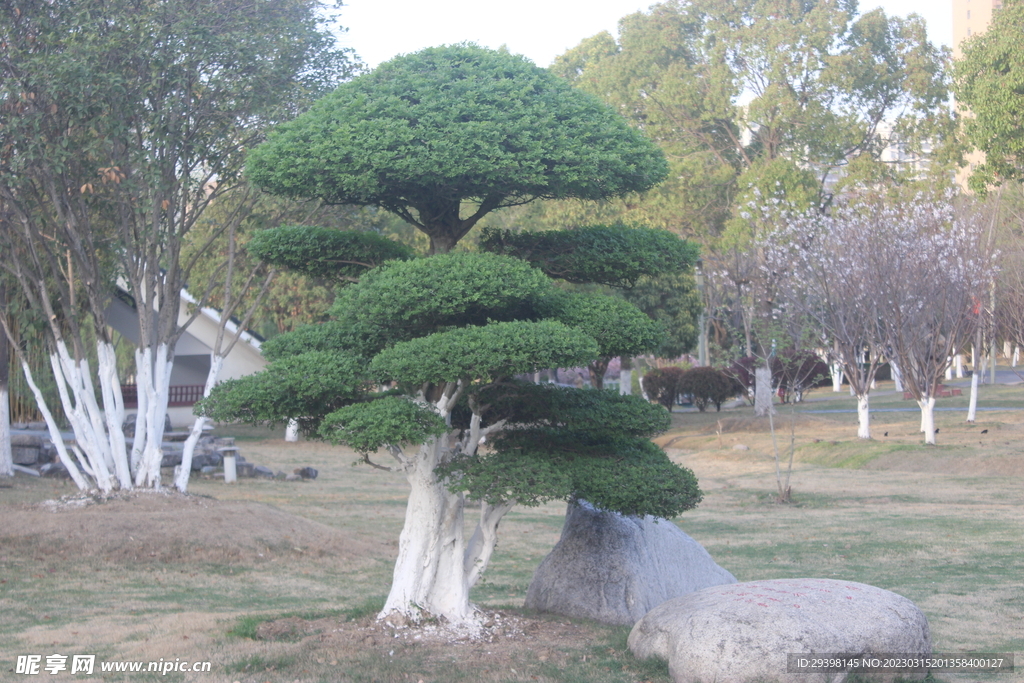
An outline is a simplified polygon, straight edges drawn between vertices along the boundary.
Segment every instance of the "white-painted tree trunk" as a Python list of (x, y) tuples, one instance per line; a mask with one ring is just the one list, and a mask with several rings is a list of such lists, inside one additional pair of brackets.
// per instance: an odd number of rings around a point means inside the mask
[(424, 613), (445, 618), (452, 622), (464, 622), (470, 619), (472, 610), (469, 601), (469, 587), (464, 569), (465, 547), (463, 536), (463, 495), (450, 492), (436, 477), (433, 470), (441, 461), (445, 436), (428, 442), (421, 447), (414, 465), (407, 473), (410, 489), (404, 525), (400, 535), (398, 555), (394, 568), (392, 585), (381, 616), (398, 613), (417, 620)]
[(1015, 345), (1013, 351), (1011, 367), (1016, 367), (1019, 361), (1020, 355), (1020, 347)]
[(79, 362), (71, 358), (63, 341), (55, 341), (56, 352), (50, 354), (50, 362), (58, 392), (65, 415), (75, 435), (75, 445), (72, 449), (86, 474), (90, 476), (98, 489), (105, 493), (109, 492), (114, 488), (115, 480), (112, 474), (113, 466), (113, 455), (110, 451), (103, 424), (103, 418), (96, 403), (88, 364), (84, 361)]
[(832, 381), (833, 392), (840, 392), (844, 376), (844, 372), (841, 363), (835, 362), (830, 365), (830, 373)]
[(286, 429), (284, 441), (293, 443), (298, 441), (299, 435), (299, 425), (298, 421), (294, 419), (289, 419)]
[[(182, 461), (174, 485), (182, 494), (187, 491), (195, 448), (208, 421), (205, 416), (197, 416), (194, 422), (189, 435), (183, 446)], [(224, 363), (224, 357), (216, 354), (211, 354), (210, 366), (204, 387), (203, 398), (208, 397), (217, 383), (219, 375)]]
[[(161, 483), (160, 467), (163, 455), (161, 448), (164, 430), (164, 423), (169, 397), (169, 385), (173, 359), (170, 355), (167, 344), (160, 344), (157, 348), (154, 360), (151, 381), (144, 387), (139, 384), (138, 389), (140, 395), (145, 391), (147, 395), (145, 442), (135, 476), (135, 485), (151, 487), (159, 490)], [(140, 436), (136, 431), (136, 447)]]
[(954, 356), (955, 370), (955, 374), (956, 378), (961, 379), (964, 377), (964, 353), (958, 353)]
[(14, 475), (12, 450), (11, 445), (10, 420), (10, 411), (9, 392), (6, 384), (0, 386), (0, 477), (10, 477)]
[(632, 395), (632, 375), (633, 371), (630, 369), (624, 369), (620, 371), (620, 378), (619, 391), (620, 395)]
[(869, 401), (869, 394), (857, 395), (858, 429), (858, 437), (862, 439), (871, 439)]
[[(472, 456), (486, 435), (501, 428), (503, 421), (482, 430), (480, 416), (474, 413), (469, 427), (455, 447), (450, 442), (454, 435), (446, 435), (423, 443), (414, 457), (408, 458), (397, 448), (393, 450), (411, 487), (390, 591), (379, 619), (397, 613), (415, 620), (428, 615), (441, 618), (452, 624), (465, 624), (475, 621), (476, 609), (469, 603), (469, 591), (489, 564), (497, 541), (498, 523), (516, 502), (510, 501), (493, 506), (482, 501), (480, 519), (467, 545), (464, 540), (464, 494), (451, 492), (435, 475), (435, 468), (449, 459), (455, 450)], [(446, 389), (445, 396), (435, 406), (447, 420), (461, 389), (453, 394)]]
[(921, 410), (921, 427), (925, 437), (925, 444), (935, 445), (936, 442), (934, 420), (934, 411), (935, 399), (932, 395), (919, 400), (918, 404)]
[(756, 416), (763, 417), (775, 412), (773, 405), (773, 389), (770, 368), (763, 367), (755, 369), (755, 408), (754, 412)]
[[(12, 477), (14, 473), (13, 453), (11, 444), (10, 421), (9, 377), (10, 368), (9, 363), (10, 353), (7, 332), (7, 325), (0, 323), (0, 477)], [(6, 286), (0, 282), (0, 317), (6, 313), (7, 305)]]
[(113, 344), (102, 342), (97, 345), (99, 376), (109, 445), (114, 464), (114, 474), (121, 489), (130, 489), (132, 485), (131, 473), (123, 427), (125, 412), (122, 392), (116, 365), (116, 351)]
[(485, 501), (481, 501), (481, 510), (479, 522), (466, 548), (464, 556), (464, 568), (469, 589), (473, 587), (487, 568), (497, 543), (497, 531), (500, 520), (515, 505), (515, 501), (510, 501), (500, 505), (492, 506)]
[(953, 367), (954, 361), (953, 357), (947, 357), (947, 362), (944, 376), (946, 380), (953, 380)]
[(35, 382), (28, 364), (22, 359), (21, 364), (23, 373), (30, 388), (36, 400), (37, 407), (44, 418), (52, 442), (57, 451), (58, 458), (65, 467), (77, 487), (83, 491), (90, 489), (88, 482), (79, 470), (75, 462), (67, 450), (64, 440), (41, 391)]
[[(121, 429), (124, 413), (120, 384), (117, 376), (115, 351), (112, 344), (101, 341), (97, 343), (97, 373), (95, 379), (87, 361), (72, 359), (63, 340), (57, 340), (50, 361), (62, 407), (75, 436), (74, 452), (83, 470), (101, 491), (108, 492), (116, 485), (124, 489), (130, 489), (132, 485), (128, 458), (123, 433)], [(103, 406), (102, 410), (95, 395), (94, 380), (98, 378)]]
[(967, 423), (974, 423), (976, 420), (978, 393), (979, 395), (979, 373), (972, 373), (969, 404), (969, 408), (967, 418)]
[(904, 388), (902, 380), (902, 375), (899, 368), (895, 362), (890, 360), (890, 366), (895, 386), (895, 390), (899, 392), (903, 392)]

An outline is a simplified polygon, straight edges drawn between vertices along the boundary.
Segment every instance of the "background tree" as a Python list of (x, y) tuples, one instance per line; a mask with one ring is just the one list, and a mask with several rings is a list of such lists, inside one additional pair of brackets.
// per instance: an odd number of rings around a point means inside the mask
[(921, 201), (890, 207), (880, 213), (873, 227), (885, 247), (872, 267), (872, 280), (878, 283), (885, 298), (886, 309), (882, 318), (886, 353), (898, 363), (905, 389), (917, 400), (922, 412), (922, 427), (927, 445), (936, 443), (933, 412), (936, 395), (954, 350), (968, 342), (976, 324), (976, 307), (986, 294), (994, 272), (991, 256), (984, 243), (986, 224), (973, 212), (956, 211), (950, 202)]
[[(856, 17), (856, 3), (832, 0), (798, 3), (769, 0), (695, 0), (664, 2), (621, 19), (617, 40), (605, 33), (589, 38), (557, 59), (552, 70), (613, 105), (660, 144), (672, 167), (667, 181), (648, 195), (589, 206), (565, 202), (540, 207), (529, 216), (543, 225), (638, 219), (698, 240), (704, 247), (706, 297), (714, 306), (710, 316), (720, 362), (760, 352), (752, 323), (764, 314), (758, 298), (759, 257), (753, 244), (761, 227), (748, 205), (777, 200), (793, 211), (827, 207), (835, 193), (914, 185), (921, 180), (945, 185), (956, 154), (953, 120), (946, 105), (949, 52), (928, 43), (921, 18), (888, 18), (880, 9)], [(923, 164), (892, 161), (885, 150), (897, 149)]]
[(982, 192), (989, 186), (1011, 179), (1024, 179), (1024, 128), (1020, 123), (1024, 115), (1024, 51), (1020, 38), (1024, 27), (1024, 4), (1018, 0), (1006, 0), (993, 15), (991, 24), (986, 31), (971, 38), (964, 44), (962, 58), (954, 65), (956, 101), (968, 111), (964, 117), (964, 129), (969, 143), (985, 153), (985, 161), (975, 169), (969, 181), (973, 191)]
[(753, 187), (768, 194), (781, 185), (790, 204), (824, 205), (829, 200), (828, 179), (840, 179), (840, 186), (882, 179), (903, 183), (920, 171), (882, 160), (882, 152), (890, 143), (924, 156), (924, 144), (949, 135), (952, 123), (945, 106), (947, 52), (928, 43), (921, 18), (889, 18), (879, 9), (856, 18), (856, 3), (831, 0), (803, 4), (770, 0), (664, 2), (620, 20), (618, 41), (603, 33), (590, 38), (558, 58), (552, 68), (580, 88), (593, 93), (626, 114), (662, 146), (672, 165), (671, 180), (641, 202), (617, 205), (624, 215), (710, 243), (743, 208)]
[(870, 439), (870, 391), (886, 348), (886, 334), (882, 318), (889, 313), (887, 283), (877, 279), (880, 264), (887, 258), (891, 236), (877, 229), (887, 209), (880, 204), (860, 204), (853, 206), (836, 207), (827, 215), (811, 212), (792, 217), (772, 239), (766, 251), (770, 267), (786, 273), (786, 298), (799, 313), (813, 320), (821, 335), (819, 344), (840, 367), (858, 400), (858, 438)]
[[(696, 504), (701, 496), (690, 471), (674, 466), (646, 437), (666, 427), (663, 412), (641, 400), (605, 392), (580, 392), (513, 382), (512, 376), (548, 367), (575, 367), (597, 360), (602, 347), (591, 333), (613, 309), (594, 296), (559, 291), (546, 275), (522, 260), (499, 254), (447, 253), (482, 216), (497, 207), (549, 196), (597, 198), (646, 189), (665, 174), (660, 152), (600, 104), (520, 57), (470, 46), (455, 46), (399, 57), (339, 90), (273, 136), (250, 156), (249, 171), (254, 181), (284, 195), (378, 206), (397, 213), (430, 237), (432, 257), (378, 265), (338, 292), (330, 323), (305, 327), (267, 342), (263, 349), (272, 362), (266, 372), (222, 384), (200, 406), (214, 419), (241, 419), (257, 423), (297, 420), (305, 431), (357, 449), (366, 463), (405, 474), (411, 489), (392, 585), (382, 616), (395, 612), (419, 618), (425, 612), (459, 623), (473, 620), (468, 591), (490, 561), (499, 520), (514, 504), (585, 498), (602, 508), (632, 514), (673, 515)], [(463, 535), (465, 491), (482, 500), (479, 522), (467, 543)], [(272, 261), (285, 262), (292, 242), (305, 239), (297, 234), (274, 243)], [(326, 261), (353, 261), (350, 245), (322, 254)], [(381, 381), (393, 382), (394, 390), (376, 393)]]
[[(248, 3), (183, 0), (155, 5), (135, 1), (77, 2), (0, 3), (4, 76), (0, 101), (0, 196), (14, 218), (4, 224), (6, 247), (20, 259), (14, 268), (20, 287), (49, 321), (48, 337), (64, 410), (74, 430), (83, 466), (100, 489), (160, 484), (161, 442), (174, 344), (184, 329), (178, 325), (179, 296), (195, 261), (180, 258), (185, 238), (205, 209), (235, 187), (246, 147), (258, 140), (262, 126), (294, 113), (304, 100), (345, 74), (350, 63), (321, 24), (318, 4), (304, 0)], [(139, 312), (139, 345), (136, 360), (140, 402), (131, 459), (126, 463), (120, 425), (124, 410), (105, 309), (118, 277), (123, 278)], [(95, 336), (99, 399), (94, 395), (83, 326)], [(77, 466), (63, 453), (64, 464), (77, 473)], [(53, 442), (61, 441), (52, 423)]]

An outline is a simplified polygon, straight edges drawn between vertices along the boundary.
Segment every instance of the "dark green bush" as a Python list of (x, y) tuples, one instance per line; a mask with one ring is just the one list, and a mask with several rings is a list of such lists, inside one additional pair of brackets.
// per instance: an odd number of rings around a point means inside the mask
[(683, 368), (673, 366), (664, 368), (659, 368), (649, 371), (641, 380), (643, 389), (649, 399), (656, 401), (670, 411), (680, 393), (679, 383), (685, 371)]
[(694, 404), (700, 412), (704, 412), (709, 405), (715, 404), (716, 410), (720, 411), (722, 403), (737, 394), (738, 386), (732, 378), (723, 372), (711, 367), (695, 367), (683, 372), (678, 381), (677, 386), (678, 393), (690, 395)]

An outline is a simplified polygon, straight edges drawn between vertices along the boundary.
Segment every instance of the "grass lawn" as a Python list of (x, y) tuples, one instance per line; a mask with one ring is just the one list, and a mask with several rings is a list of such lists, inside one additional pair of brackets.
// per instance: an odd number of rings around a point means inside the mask
[[(670, 680), (665, 665), (635, 661), (624, 648), (627, 629), (527, 613), (520, 607), (533, 570), (558, 539), (565, 505), (514, 509), (502, 523), (498, 552), (472, 599), (495, 614), (492, 642), (452, 644), (426, 634), (400, 633), (382, 627), (372, 619), (386, 593), (404, 512), (407, 484), (399, 477), (356, 465), (351, 452), (317, 443), (286, 444), (275, 434), (244, 428), (223, 428), (218, 433), (235, 436), (247, 460), (287, 472), (309, 464), (321, 471), (316, 481), (243, 480), (232, 487), (212, 479), (195, 479), (188, 501), (150, 494), (53, 512), (38, 503), (77, 493), (70, 483), (19, 476), (0, 490), (0, 680), (36, 680), (13, 672), (19, 655), (97, 654), (98, 661), (210, 661), (210, 673), (39, 675), (47, 680), (200, 681), (211, 683), (505, 681), (664, 683)], [(657, 439), (674, 460), (694, 470), (706, 495), (700, 507), (674, 520), (741, 581), (785, 577), (843, 578), (892, 590), (914, 600), (930, 620), (935, 651), (1024, 652), (1024, 386), (983, 388), (978, 424), (965, 424), (967, 397), (939, 399), (937, 412), (938, 446), (922, 446), (915, 407), (883, 384), (873, 399), (872, 442), (857, 440), (855, 403), (849, 396), (818, 389), (803, 405), (778, 407), (775, 438), (784, 461), (793, 447), (792, 504), (777, 504), (772, 434), (747, 406), (710, 413), (676, 412), (671, 431)], [(937, 681), (984, 680), (976, 675), (938, 674)], [(986, 680), (1024, 682), (1016, 672)]]

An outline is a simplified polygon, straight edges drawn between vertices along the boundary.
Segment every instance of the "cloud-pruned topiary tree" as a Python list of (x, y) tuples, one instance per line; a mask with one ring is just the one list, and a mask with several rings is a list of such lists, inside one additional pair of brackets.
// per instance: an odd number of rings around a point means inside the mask
[[(250, 156), (250, 177), (274, 193), (386, 207), (431, 236), (431, 257), (407, 260), (397, 251), (381, 256), (395, 260), (353, 273), (351, 265), (378, 263), (367, 241), (350, 244), (337, 237), (307, 239), (315, 230), (290, 228), (264, 237), (262, 256), (277, 265), (325, 274), (338, 262), (337, 280), (359, 278), (339, 291), (328, 322), (274, 338), (262, 347), (271, 363), (265, 372), (223, 384), (199, 408), (216, 419), (266, 424), (297, 420), (305, 433), (353, 448), (371, 466), (404, 474), (411, 488), (391, 589), (381, 616), (397, 613), (415, 618), (429, 614), (460, 624), (475, 619), (468, 592), (487, 567), (496, 544), (498, 522), (515, 505), (584, 498), (607, 510), (670, 517), (696, 505), (702, 495), (691, 472), (672, 463), (648, 438), (669, 426), (665, 411), (636, 398), (526, 384), (514, 378), (539, 368), (581, 366), (613, 351), (635, 353), (660, 341), (658, 326), (626, 302), (557, 288), (551, 278), (525, 260), (507, 254), (448, 252), (479, 218), (491, 209), (544, 196), (597, 198), (645, 189), (664, 176), (664, 160), (653, 146), (589, 97), (579, 95), (519, 56), (460, 45), (400, 57), (339, 90), (273, 136)], [(468, 539), (462, 530), (466, 496), (482, 501), (479, 520)], [(657, 275), (664, 263), (640, 267), (640, 275)], [(638, 338), (624, 341), (620, 329), (634, 330)], [(569, 239), (563, 249), (587, 248)]]
[(392, 59), (368, 74), (344, 84), (294, 121), (283, 125), (249, 156), (249, 179), (273, 193), (292, 197), (319, 198), (329, 203), (377, 206), (395, 213), (430, 236), (431, 254), (449, 251), (487, 212), (544, 198), (595, 200), (648, 190), (667, 176), (667, 163), (659, 149), (606, 105), (520, 56), (470, 45), (433, 48)]

